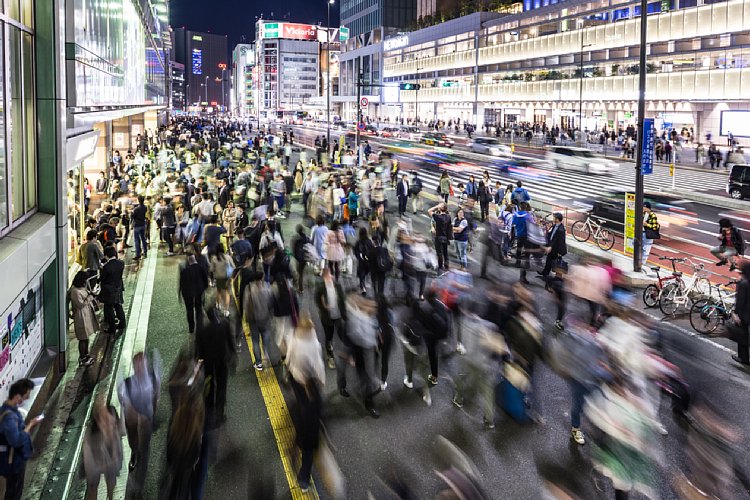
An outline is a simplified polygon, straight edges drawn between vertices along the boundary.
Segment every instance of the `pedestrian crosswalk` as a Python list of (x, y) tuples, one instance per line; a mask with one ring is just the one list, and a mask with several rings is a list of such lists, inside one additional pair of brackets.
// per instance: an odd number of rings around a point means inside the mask
[[(444, 167), (453, 181), (454, 191), (459, 183), (466, 183), (472, 174), (478, 183), (486, 170), (489, 174), (493, 191), (496, 182), (500, 181), (503, 187), (521, 180), (533, 198), (548, 202), (581, 202), (593, 199), (608, 193), (632, 192), (635, 188), (635, 168), (633, 164), (623, 162), (611, 175), (593, 175), (582, 172), (559, 169), (547, 164), (544, 160), (534, 159), (538, 161), (531, 167), (512, 167), (507, 171), (502, 171), (500, 166), (491, 164), (479, 165), (466, 164), (448, 165)], [(678, 170), (674, 185), (677, 190), (700, 191), (724, 190), (728, 178), (724, 175), (692, 170)], [(646, 191), (658, 192), (672, 189), (672, 180), (667, 169), (657, 169), (654, 173), (643, 177)], [(425, 189), (429, 192), (436, 192), (443, 169), (435, 167), (417, 167)]]

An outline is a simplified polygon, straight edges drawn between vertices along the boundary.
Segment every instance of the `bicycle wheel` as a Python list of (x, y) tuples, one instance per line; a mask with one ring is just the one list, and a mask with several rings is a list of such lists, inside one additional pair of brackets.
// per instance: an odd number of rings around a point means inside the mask
[(585, 222), (580, 220), (573, 223), (571, 227), (571, 233), (577, 241), (584, 242), (588, 240), (591, 236), (591, 231), (589, 226)]
[(659, 308), (664, 315), (674, 315), (675, 311), (678, 309), (679, 305), (676, 300), (681, 294), (679, 285), (676, 283), (669, 283), (663, 288), (659, 297)]
[(649, 284), (645, 289), (643, 293), (643, 301), (647, 308), (651, 308), (655, 307), (658, 303), (659, 297), (659, 291), (658, 287), (654, 284)]
[(702, 334), (709, 334), (714, 332), (722, 321), (724, 316), (723, 309), (718, 305), (711, 303), (709, 300), (703, 299), (695, 302), (692, 307), (690, 313), (690, 322), (692, 327), (698, 332)]
[(693, 289), (692, 296), (697, 298), (702, 297), (710, 297), (711, 293), (711, 284), (708, 279), (703, 277), (695, 278)]
[(615, 242), (615, 238), (614, 234), (609, 231), (610, 230), (602, 229), (599, 232), (598, 237), (596, 241), (599, 247), (603, 250), (607, 251), (613, 248)]

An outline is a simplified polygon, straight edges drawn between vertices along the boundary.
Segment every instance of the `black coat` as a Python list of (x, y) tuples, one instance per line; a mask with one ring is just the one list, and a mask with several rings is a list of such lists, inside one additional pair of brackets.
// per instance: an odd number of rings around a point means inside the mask
[(185, 299), (192, 298), (201, 297), (204, 293), (208, 286), (208, 274), (205, 268), (197, 262), (187, 265), (182, 268), (180, 272), (179, 287), (180, 292)]
[(396, 191), (397, 197), (406, 197), (410, 196), (409, 189), (409, 184), (407, 180), (406, 185), (407, 186), (404, 186), (404, 182), (405, 181), (401, 180), (397, 182), (397, 187)]
[(750, 325), (750, 282), (746, 279), (742, 279), (737, 285), (737, 292), (735, 304), (735, 311), (743, 325)]
[(123, 281), (124, 263), (123, 261), (115, 258), (108, 261), (104, 264), (100, 271), (100, 283), (101, 288), (98, 296), (100, 301), (104, 304), (112, 304), (123, 303), (123, 297), (124, 285)]
[(550, 254), (556, 257), (567, 255), (566, 235), (566, 231), (563, 224), (559, 224), (556, 231), (554, 227), (548, 234), (548, 237), (550, 249)]

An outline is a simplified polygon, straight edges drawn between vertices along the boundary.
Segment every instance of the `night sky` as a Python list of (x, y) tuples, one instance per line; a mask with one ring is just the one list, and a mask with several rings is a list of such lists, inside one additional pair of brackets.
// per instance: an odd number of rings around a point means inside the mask
[[(267, 19), (312, 24), (327, 23), (326, 0), (284, 0), (280, 2), (269, 0), (252, 0), (248, 1), (228, 0), (171, 0), (169, 4), (170, 8), (170, 24), (174, 27), (182, 27), (193, 30), (228, 35), (229, 51), (245, 37), (245, 42), (250, 43), (254, 40), (254, 24), (257, 15)], [(337, 1), (331, 8), (331, 26), (338, 26), (339, 5)]]

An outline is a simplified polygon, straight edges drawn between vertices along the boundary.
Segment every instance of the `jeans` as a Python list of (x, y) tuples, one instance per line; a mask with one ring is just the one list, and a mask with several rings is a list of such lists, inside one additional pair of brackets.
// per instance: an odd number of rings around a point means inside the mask
[(140, 258), (142, 251), (144, 256), (147, 254), (148, 247), (146, 239), (146, 225), (142, 226), (135, 226), (134, 229), (135, 249), (136, 253), (135, 257)]
[(254, 361), (256, 363), (262, 363), (261, 346), (261, 338), (263, 345), (263, 350), (270, 363), (273, 363), (269, 350), (269, 348), (273, 343), (270, 336), (269, 324), (260, 325), (254, 322), (252, 323), (250, 328), (253, 347)]
[(642, 249), (642, 257), (641, 264), (646, 265), (653, 244), (653, 240), (647, 239), (644, 231), (642, 239), (643, 244)]
[(464, 268), (468, 267), (467, 252), (468, 241), (462, 241), (456, 240), (455, 244), (457, 255), (460, 265)]
[(166, 242), (168, 246), (168, 251), (173, 254), (174, 248), (174, 243), (175, 225), (170, 227), (162, 227), (162, 237)]

